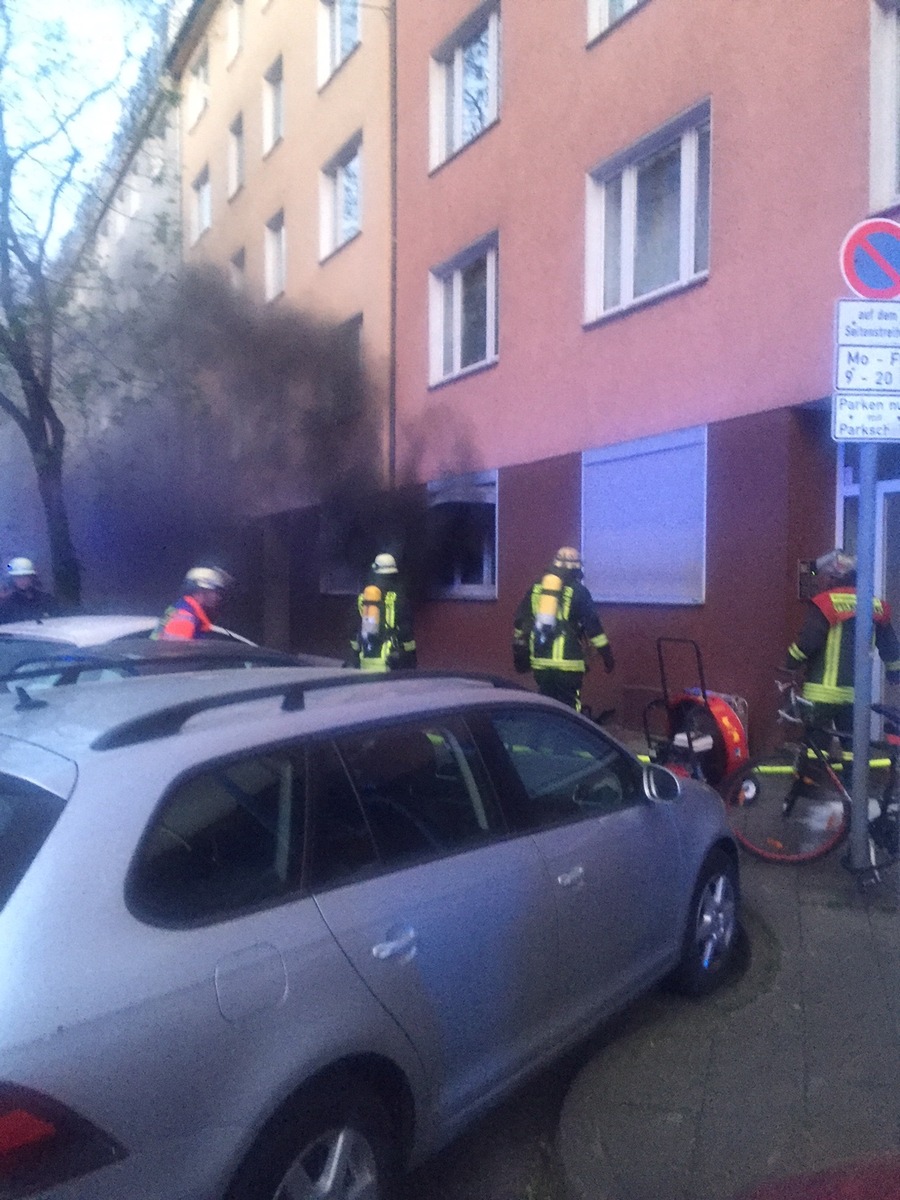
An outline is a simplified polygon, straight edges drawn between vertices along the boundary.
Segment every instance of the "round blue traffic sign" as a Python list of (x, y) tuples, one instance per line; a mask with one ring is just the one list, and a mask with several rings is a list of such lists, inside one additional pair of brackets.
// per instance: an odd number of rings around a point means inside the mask
[(862, 222), (849, 231), (841, 247), (840, 260), (843, 276), (850, 289), (859, 296), (866, 299), (887, 300), (900, 296), (900, 223), (883, 218), (874, 218)]

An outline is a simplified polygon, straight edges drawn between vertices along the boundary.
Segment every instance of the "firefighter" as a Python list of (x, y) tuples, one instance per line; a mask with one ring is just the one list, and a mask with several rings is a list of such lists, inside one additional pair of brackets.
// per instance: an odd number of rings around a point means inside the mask
[(31, 560), (25, 557), (13, 557), (7, 564), (6, 573), (9, 583), (0, 598), (0, 623), (34, 620), (58, 614), (58, 607), (55, 597), (42, 589), (34, 564)]
[(189, 569), (185, 577), (180, 598), (167, 609), (151, 637), (160, 640), (182, 640), (201, 639), (210, 635), (212, 628), (212, 618), (220, 608), (226, 591), (234, 581), (222, 568), (201, 566)]
[(416, 642), (414, 637), (411, 607), (401, 583), (395, 558), (390, 553), (379, 553), (372, 564), (370, 577), (358, 598), (359, 624), (351, 640), (351, 653), (347, 663), (367, 671), (380, 672), (415, 668), (417, 664)]
[[(853, 728), (855, 619), (857, 605), (856, 582), (856, 559), (836, 548), (815, 561), (815, 575), (822, 588), (809, 602), (805, 623), (798, 637), (788, 648), (786, 670), (803, 676), (802, 695), (814, 704), (811, 723), (817, 726), (833, 726), (838, 732), (850, 734)], [(891, 622), (889, 605), (881, 599), (873, 598), (874, 641), (885, 668), (887, 681), (892, 684), (900, 683), (900, 644)]]
[(614, 669), (614, 658), (591, 594), (582, 582), (583, 568), (579, 551), (566, 545), (557, 552), (552, 568), (528, 590), (517, 609), (514, 620), (513, 653), (515, 669), (521, 673), (532, 671), (540, 692), (580, 711), (582, 681), (587, 668), (586, 655), (600, 653), (607, 674)]

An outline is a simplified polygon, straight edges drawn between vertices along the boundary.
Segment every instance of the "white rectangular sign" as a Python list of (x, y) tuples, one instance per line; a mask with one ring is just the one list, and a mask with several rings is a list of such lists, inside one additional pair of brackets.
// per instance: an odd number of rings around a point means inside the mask
[(900, 301), (839, 300), (837, 306), (836, 331), (835, 387), (832, 415), (832, 435), (835, 441), (900, 441)]
[(874, 396), (870, 394), (839, 393), (833, 395), (832, 434), (835, 441), (900, 441), (900, 396)]

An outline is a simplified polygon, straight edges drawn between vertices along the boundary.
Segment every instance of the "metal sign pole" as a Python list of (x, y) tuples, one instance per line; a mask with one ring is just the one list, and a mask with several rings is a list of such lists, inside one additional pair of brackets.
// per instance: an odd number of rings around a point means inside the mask
[(877, 442), (860, 442), (859, 509), (857, 543), (857, 597), (854, 654), (853, 761), (852, 807), (850, 833), (850, 862), (853, 870), (863, 870), (868, 864), (868, 801), (869, 755), (871, 721), (873, 608), (876, 508)]

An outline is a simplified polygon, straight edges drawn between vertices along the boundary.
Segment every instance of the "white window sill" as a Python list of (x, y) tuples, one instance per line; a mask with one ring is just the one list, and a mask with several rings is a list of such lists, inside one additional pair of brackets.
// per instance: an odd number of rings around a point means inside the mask
[(493, 118), (480, 130), (469, 139), (458, 147), (448, 152), (429, 169), (429, 175), (432, 175), (441, 169), (483, 138), (492, 128), (499, 124), (499, 115)]
[(585, 317), (581, 327), (588, 329), (631, 313), (692, 289), (707, 282), (710, 272), (706, 270), (686, 281), (674, 283), (646, 294), (629, 302), (595, 315)]
[(358, 229), (341, 242), (328, 250), (320, 257), (319, 262), (320, 267), (324, 265), (337, 255), (344, 249), (354, 242), (361, 236), (362, 230)]
[(429, 382), (429, 390), (434, 390), (467, 377), (495, 367), (499, 361), (499, 354), (491, 358), (464, 368), (459, 371)]
[(484, 601), (495, 601), (497, 597), (497, 587), (491, 583), (484, 585), (459, 585), (442, 589), (438, 588), (432, 589), (429, 594), (432, 599), (439, 600)]

